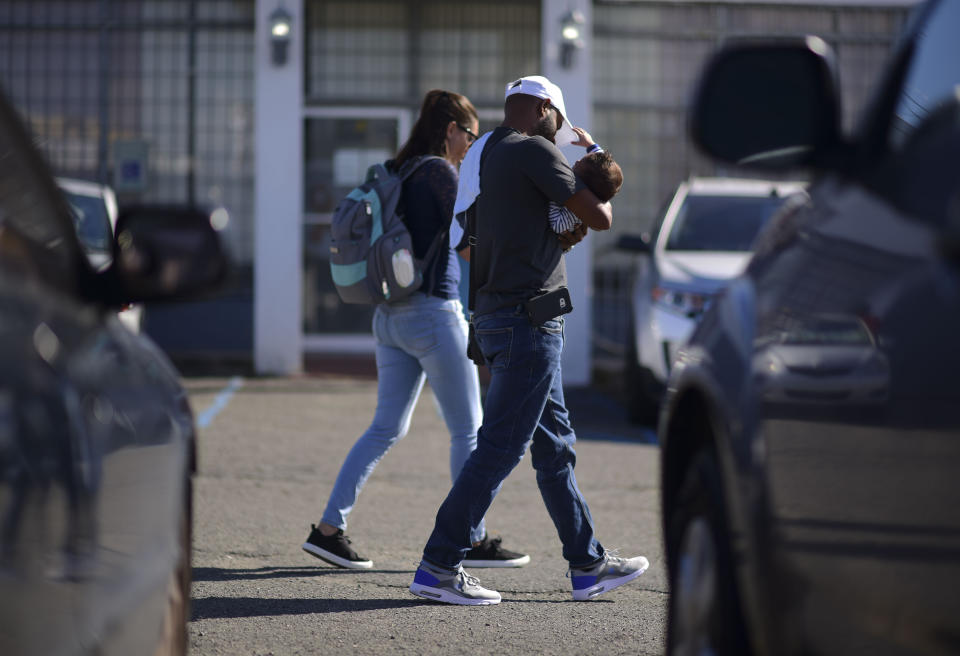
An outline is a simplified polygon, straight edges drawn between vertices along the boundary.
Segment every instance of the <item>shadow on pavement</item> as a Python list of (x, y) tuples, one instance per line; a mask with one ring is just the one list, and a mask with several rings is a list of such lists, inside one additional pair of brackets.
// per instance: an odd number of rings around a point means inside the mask
[(337, 575), (354, 575), (358, 573), (366, 573), (377, 572), (385, 574), (408, 574), (413, 575), (415, 569), (401, 570), (368, 569), (362, 571), (319, 566), (304, 566), (300, 567), (266, 567), (246, 569), (230, 568), (194, 567), (192, 581), (197, 582), (221, 582), (225, 581), (307, 577)]
[(345, 599), (341, 597), (330, 599), (291, 599), (236, 597), (208, 597), (191, 600), (191, 621), (210, 619), (222, 619), (292, 615), (351, 612), (406, 608), (419, 605), (421, 600), (414, 598), (407, 600), (385, 599)]
[[(211, 619), (234, 619), (252, 617), (259, 617), (371, 611), (376, 610), (409, 608), (417, 606), (439, 606), (438, 602), (412, 597), (408, 599), (346, 599), (341, 597), (329, 599), (288, 599), (245, 597), (205, 597), (191, 600), (191, 621)], [(502, 604), (581, 604), (573, 599), (516, 598), (504, 598)], [(591, 604), (615, 603), (616, 599), (592, 599)]]

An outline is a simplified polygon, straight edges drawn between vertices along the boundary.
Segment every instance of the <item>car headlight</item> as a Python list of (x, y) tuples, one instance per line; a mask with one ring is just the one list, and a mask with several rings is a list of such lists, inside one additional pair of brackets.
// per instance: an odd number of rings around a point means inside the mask
[(654, 286), (651, 292), (651, 297), (654, 304), (663, 309), (691, 318), (696, 318), (708, 307), (712, 299), (712, 295), (688, 291), (672, 289), (659, 286)]

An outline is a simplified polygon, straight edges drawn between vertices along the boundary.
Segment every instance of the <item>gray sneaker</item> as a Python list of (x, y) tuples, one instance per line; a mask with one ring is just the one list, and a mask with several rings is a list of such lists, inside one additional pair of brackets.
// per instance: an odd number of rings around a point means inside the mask
[(480, 586), (478, 579), (470, 575), (461, 567), (455, 572), (439, 569), (421, 562), (416, 572), (414, 580), (409, 589), (412, 594), (434, 601), (462, 605), (490, 605), (499, 604), (502, 596), (494, 590), (489, 590)]
[(574, 600), (590, 600), (606, 592), (622, 585), (641, 575), (649, 566), (648, 560), (642, 556), (638, 556), (631, 558), (622, 558), (606, 554), (604, 560), (589, 568), (579, 569), (570, 568), (569, 573), (572, 583)]

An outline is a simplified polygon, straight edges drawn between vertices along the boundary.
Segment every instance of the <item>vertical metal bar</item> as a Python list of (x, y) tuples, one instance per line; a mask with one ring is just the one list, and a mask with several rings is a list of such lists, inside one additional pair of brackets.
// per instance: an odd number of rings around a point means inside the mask
[(322, 32), (322, 25), (317, 25), (317, 35), (312, 34), (312, 18), (315, 11), (318, 16), (324, 16), (323, 8), (317, 6), (317, 2), (305, 2), (302, 7), (303, 17), (302, 39), (300, 45), (303, 64), (302, 71), (302, 87), (304, 91), (303, 95), (305, 103), (309, 103), (309, 99), (315, 93), (311, 83), (312, 59), (312, 53), (310, 48), (313, 44), (315, 39), (319, 40), (319, 36)]
[(13, 11), (12, 7), (8, 3), (6, 20), (4, 22), (4, 28), (7, 36), (5, 40), (7, 44), (7, 56), (6, 61), (7, 65), (7, 69), (2, 71), (4, 79), (7, 83), (10, 100), (12, 103), (16, 96), (16, 91), (13, 87), (12, 80), (13, 76), (14, 41), (12, 32), (10, 32), (10, 26), (12, 23), (12, 15)]
[(472, 91), (469, 75), (470, 69), (468, 63), (470, 60), (467, 42), (466, 33), (472, 25), (469, 12), (474, 11), (473, 7), (461, 9), (458, 19), (457, 29), (458, 33), (457, 43), (459, 47), (457, 48), (458, 66), (458, 79), (457, 84), (453, 88), (459, 90), (461, 93), (469, 95)]
[(187, 128), (188, 132), (187, 139), (187, 155), (188, 159), (187, 178), (187, 200), (189, 204), (194, 204), (196, 200), (196, 182), (195, 178), (196, 164), (196, 113), (197, 55), (196, 51), (197, 21), (197, 0), (191, 0), (189, 7), (188, 30), (188, 69)]
[(100, 17), (98, 29), (98, 45), (99, 51), (98, 80), (99, 95), (98, 120), (99, 124), (98, 145), (98, 168), (97, 179), (102, 184), (109, 184), (108, 160), (109, 154), (109, 95), (110, 86), (109, 58), (110, 32), (112, 26), (110, 22), (110, 0), (100, 0), (99, 4), (100, 12)]
[[(414, 0), (408, 3), (408, 13), (410, 41), (408, 47), (409, 65), (408, 86), (407, 95), (410, 103), (414, 108), (415, 114), (420, 104), (419, 90), (421, 78), (419, 61), (420, 57), (421, 13), (420, 3)], [(402, 135), (400, 140), (401, 144), (409, 135)]]
[[(53, 113), (52, 100), (52, 70), (46, 74), (38, 75), (34, 64), (33, 49), (34, 41), (42, 41), (45, 33), (39, 29), (32, 29), (27, 39), (25, 67), (27, 71), (25, 93), (26, 116), (31, 118), (35, 110), (31, 105), (32, 96), (31, 91), (31, 82), (38, 77), (42, 79), (42, 92), (36, 111), (39, 118), (39, 126), (31, 125), (31, 129), (37, 128), (44, 150), (56, 169), (57, 167), (56, 159), (52, 153), (51, 142), (49, 133), (50, 117)], [(38, 28), (42, 23), (40, 16), (40, 10), (35, 4), (31, 4), (28, 21), (31, 27)], [(49, 66), (49, 58), (44, 63)], [(48, 16), (50, 7), (46, 7)], [(35, 123), (29, 119), (30, 124)], [(62, 129), (65, 133), (66, 126)]]

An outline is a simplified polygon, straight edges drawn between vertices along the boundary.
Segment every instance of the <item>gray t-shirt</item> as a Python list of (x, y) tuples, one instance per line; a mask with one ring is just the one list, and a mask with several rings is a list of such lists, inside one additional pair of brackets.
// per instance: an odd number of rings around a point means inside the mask
[(532, 297), (566, 286), (566, 271), (561, 246), (548, 221), (548, 205), (551, 200), (561, 205), (584, 186), (574, 175), (564, 156), (554, 144), (540, 136), (529, 137), (509, 128), (499, 127), (490, 138), (491, 143), (506, 130), (506, 136), (490, 147), (482, 164), (477, 212), (475, 261), (470, 264), (477, 267), (476, 315), (521, 303)]

